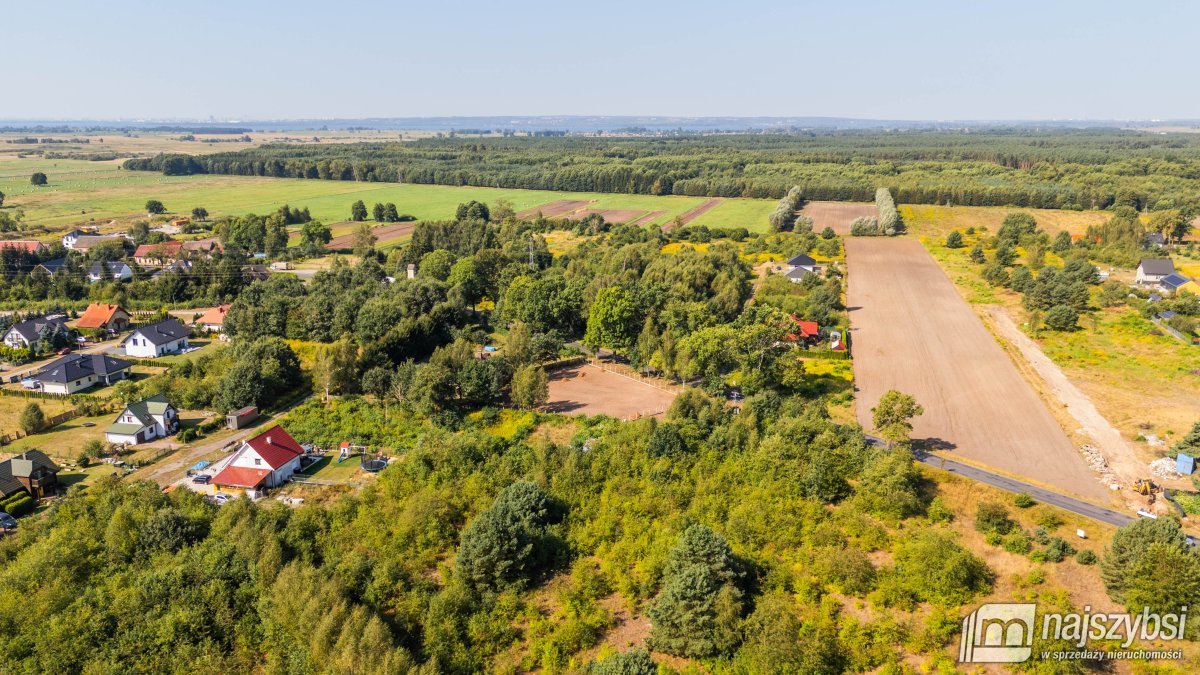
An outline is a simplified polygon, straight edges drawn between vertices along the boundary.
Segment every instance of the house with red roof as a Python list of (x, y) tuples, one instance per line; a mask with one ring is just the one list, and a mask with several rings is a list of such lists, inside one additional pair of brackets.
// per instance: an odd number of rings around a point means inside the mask
[(263, 490), (280, 486), (299, 470), (304, 450), (282, 427), (274, 426), (249, 439), (243, 440), (241, 445), (224, 464), (211, 481), (216, 490), (242, 490), (253, 496), (259, 496)]
[(46, 252), (47, 248), (43, 242), (32, 240), (6, 240), (0, 242), (0, 248), (11, 248), (33, 254), (42, 254)]
[(181, 258), (183, 242), (175, 240), (169, 240), (154, 244), (143, 244), (138, 246), (134, 253), (134, 261), (141, 266), (159, 266), (172, 263)]
[(231, 305), (229, 304), (224, 304), (208, 310), (194, 322), (206, 333), (223, 333), (226, 315)]
[(111, 333), (119, 332), (128, 328), (132, 316), (117, 304), (91, 303), (76, 323), (76, 329), (82, 329), (93, 330), (102, 329)]
[(785, 339), (791, 342), (808, 343), (814, 342), (819, 339), (819, 327), (818, 322), (802, 320), (795, 315), (793, 313), (790, 317), (793, 323), (792, 331), (787, 334)]

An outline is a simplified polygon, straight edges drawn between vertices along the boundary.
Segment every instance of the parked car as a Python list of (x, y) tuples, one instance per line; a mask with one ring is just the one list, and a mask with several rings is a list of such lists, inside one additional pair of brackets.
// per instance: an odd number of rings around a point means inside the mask
[(219, 493), (213, 496), (213, 501), (219, 505), (223, 505), (227, 503), (233, 499), (231, 496), (223, 493)]
[(69, 354), (73, 351), (71, 347), (63, 347), (56, 351), (57, 355), (61, 356)]
[(199, 484), (204, 485), (211, 483), (212, 476), (207, 474), (199, 474), (192, 477), (191, 482), (195, 484)]
[(6, 512), (0, 512), (0, 528), (7, 530), (17, 528), (17, 523), (16, 519)]

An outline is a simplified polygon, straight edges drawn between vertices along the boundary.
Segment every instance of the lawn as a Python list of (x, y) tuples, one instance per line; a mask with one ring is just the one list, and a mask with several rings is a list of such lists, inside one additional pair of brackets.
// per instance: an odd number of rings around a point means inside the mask
[[(30, 402), (37, 403), (47, 417), (62, 413), (75, 408), (70, 402), (64, 399), (50, 399), (28, 398), (4, 395), (0, 397), (0, 435), (11, 434), (19, 429), (19, 415)], [(0, 452), (11, 452), (7, 446), (0, 446)]]
[(300, 473), (316, 480), (338, 483), (349, 483), (361, 477), (361, 458), (357, 456), (351, 456), (339, 464), (336, 460), (336, 453), (332, 453), (323, 457)]
[(3, 448), (4, 452), (15, 453), (31, 449), (39, 449), (56, 460), (73, 461), (77, 458), (84, 445), (90, 440), (97, 440), (104, 442), (106, 429), (116, 416), (112, 413), (107, 413), (101, 416), (91, 417), (78, 417), (45, 431), (21, 438)]
[[(204, 175), (196, 176), (165, 176), (156, 173), (120, 171), (120, 161), (100, 162), (0, 156), (0, 190), (6, 194), (6, 208), (23, 209), (27, 222), (46, 226), (50, 232), (63, 231), (73, 224), (141, 216), (147, 199), (160, 199), (172, 213), (186, 214), (199, 205), (207, 209), (211, 217), (269, 212), (283, 204), (308, 207), (314, 218), (332, 224), (347, 220), (352, 202), (360, 199), (367, 203), (395, 202), (400, 212), (422, 220), (451, 219), (457, 204), (474, 199), (492, 204), (499, 199), (508, 199), (518, 211), (565, 199), (593, 201), (589, 208), (654, 211), (666, 212), (652, 222), (660, 225), (707, 201), (701, 197), (559, 192), (471, 187)], [(713, 227), (741, 227), (762, 231), (767, 228), (766, 216), (775, 205), (773, 200), (728, 199), (692, 222)], [(35, 189), (29, 182), (29, 174), (40, 170), (49, 176), (49, 185)], [(338, 226), (349, 232), (351, 226)]]

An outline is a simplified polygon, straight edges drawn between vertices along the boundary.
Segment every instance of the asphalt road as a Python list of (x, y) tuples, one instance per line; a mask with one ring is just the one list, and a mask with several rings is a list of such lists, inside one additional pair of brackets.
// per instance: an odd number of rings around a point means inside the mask
[[(940, 456), (918, 450), (914, 452), (914, 458), (925, 465), (952, 473), (1014, 493), (1026, 493), (1036, 500), (1097, 521), (1120, 527), (1134, 521), (1135, 517), (1058, 493), (1008, 477)], [(885, 441), (877, 437), (867, 435), (868, 440), (876, 445), (884, 445)]]

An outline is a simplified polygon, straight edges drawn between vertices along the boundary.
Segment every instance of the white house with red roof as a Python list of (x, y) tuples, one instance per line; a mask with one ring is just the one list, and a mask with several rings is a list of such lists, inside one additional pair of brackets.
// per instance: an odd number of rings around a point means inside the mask
[(217, 491), (225, 490), (243, 490), (255, 497), (263, 490), (280, 486), (299, 470), (304, 449), (282, 428), (275, 426), (249, 439), (243, 440), (241, 445), (214, 476), (211, 483)]

